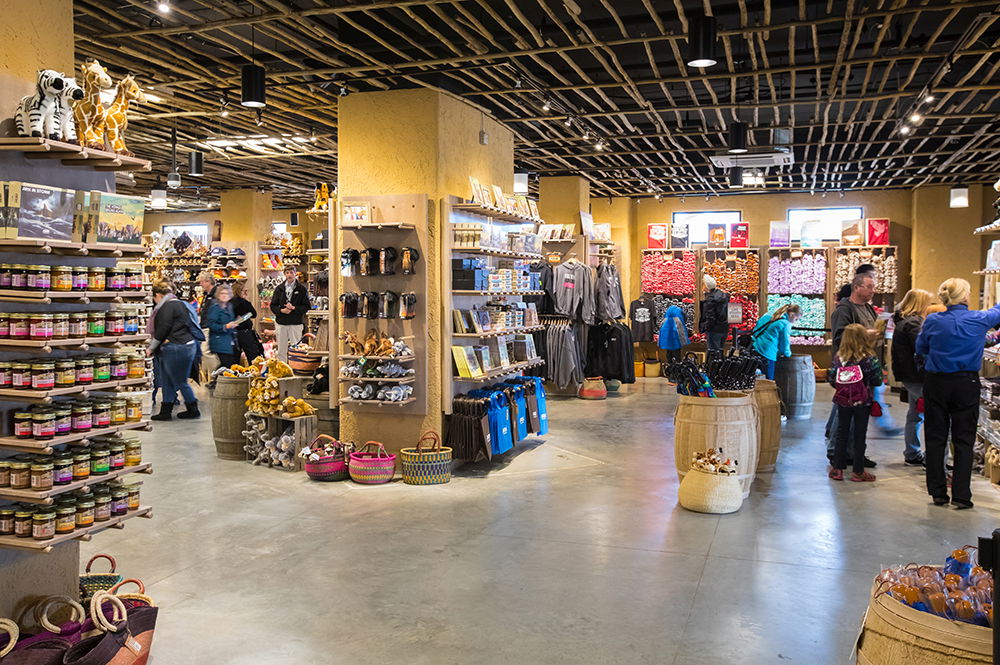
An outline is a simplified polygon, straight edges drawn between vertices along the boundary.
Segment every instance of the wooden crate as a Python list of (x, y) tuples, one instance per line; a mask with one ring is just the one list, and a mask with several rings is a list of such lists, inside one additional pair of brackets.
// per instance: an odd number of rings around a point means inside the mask
[[(283, 418), (271, 416), (254, 416), (265, 419), (267, 426), (267, 435), (268, 439), (282, 435), (291, 425), (293, 442), (292, 448), (288, 451), (295, 463), (294, 468), (288, 469), (279, 465), (274, 467), (269, 463), (262, 462), (259, 466), (266, 466), (285, 471), (301, 471), (303, 467), (301, 458), (297, 455), (300, 450), (310, 444), (317, 434), (317, 416), (311, 415), (294, 418)], [(248, 453), (247, 461), (252, 463), (255, 458)]]

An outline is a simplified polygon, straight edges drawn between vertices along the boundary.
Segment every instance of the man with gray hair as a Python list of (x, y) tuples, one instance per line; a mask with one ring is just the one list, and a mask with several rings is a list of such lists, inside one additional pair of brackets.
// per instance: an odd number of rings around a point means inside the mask
[(704, 298), (701, 302), (699, 328), (706, 336), (707, 351), (721, 351), (730, 328), (728, 320), (728, 307), (730, 298), (728, 294), (717, 288), (716, 279), (706, 274), (703, 278), (703, 283), (705, 290)]
[(198, 280), (204, 296), (199, 309), (199, 321), (202, 328), (207, 327), (206, 320), (208, 311), (215, 299), (217, 284), (217, 280), (211, 272), (205, 271), (199, 275)]

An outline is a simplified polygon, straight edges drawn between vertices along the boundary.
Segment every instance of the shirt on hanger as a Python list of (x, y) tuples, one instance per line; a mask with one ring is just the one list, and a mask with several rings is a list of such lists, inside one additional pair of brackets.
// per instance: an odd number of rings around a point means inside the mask
[(655, 306), (651, 299), (642, 297), (630, 303), (629, 314), (633, 339), (637, 342), (653, 342)]

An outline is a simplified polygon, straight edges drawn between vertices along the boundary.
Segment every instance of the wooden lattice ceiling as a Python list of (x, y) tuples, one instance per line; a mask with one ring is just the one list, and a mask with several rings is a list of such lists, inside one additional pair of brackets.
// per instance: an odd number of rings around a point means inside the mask
[[(171, 0), (172, 12), (162, 14), (153, 0), (75, 0), (77, 57), (96, 57), (117, 73), (132, 71), (162, 99), (138, 109), (130, 129), (132, 149), (155, 160), (154, 175), (138, 175), (133, 191), (145, 193), (170, 164), (169, 132), (175, 126), (181, 141), (180, 162), (195, 144), (210, 150), (203, 178), (185, 178), (185, 185), (201, 185), (209, 199), (226, 187), (271, 187), (278, 204), (308, 204), (314, 181), (336, 182), (337, 99), (340, 93), (423, 86), (455, 92), (499, 119), (515, 131), (517, 168), (542, 175), (582, 174), (590, 180), (592, 192), (602, 196), (696, 195), (729, 192), (725, 171), (712, 166), (707, 157), (725, 147), (727, 126), (738, 118), (751, 124), (750, 145), (772, 145), (772, 128), (787, 129), (796, 164), (767, 171), (768, 190), (815, 191), (914, 187), (923, 184), (994, 182), (1000, 174), (997, 150), (1000, 143), (1000, 13), (996, 1), (892, 0), (703, 0), (405, 0), (400, 2), (316, 0)], [(685, 63), (687, 21), (703, 12), (717, 17), (719, 65), (691, 72)], [(268, 106), (259, 127), (253, 113), (239, 107), (239, 67), (249, 61), (251, 45), (268, 72)], [(899, 134), (899, 123), (917, 108), (923, 120), (908, 137)], [(255, 135), (260, 143), (226, 146), (226, 140)], [(219, 116), (222, 97), (232, 101), (228, 117)], [(921, 102), (929, 89), (935, 101)]]

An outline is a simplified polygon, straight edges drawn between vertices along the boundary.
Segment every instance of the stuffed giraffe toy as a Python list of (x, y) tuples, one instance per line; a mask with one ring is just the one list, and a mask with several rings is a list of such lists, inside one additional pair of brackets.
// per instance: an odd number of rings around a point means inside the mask
[(127, 126), (127, 112), (132, 101), (140, 104), (146, 102), (146, 98), (139, 85), (135, 83), (134, 76), (130, 74), (119, 81), (116, 97), (107, 111), (105, 123), (105, 129), (110, 147), (113, 152), (131, 157), (135, 155), (127, 149), (124, 139), (124, 133)]
[(106, 69), (95, 59), (89, 59), (80, 66), (83, 83), (84, 97), (73, 105), (73, 110), (78, 141), (82, 146), (101, 150), (105, 149), (103, 138), (106, 110), (100, 99), (101, 91), (113, 88), (113, 82)]

